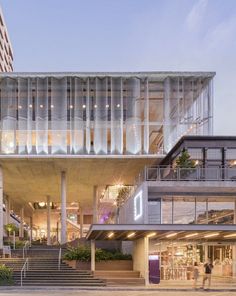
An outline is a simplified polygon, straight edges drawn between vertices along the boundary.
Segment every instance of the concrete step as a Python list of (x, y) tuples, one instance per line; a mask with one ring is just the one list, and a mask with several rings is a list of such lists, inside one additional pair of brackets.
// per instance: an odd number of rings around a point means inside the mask
[(140, 272), (138, 271), (125, 271), (127, 270), (121, 271), (123, 270), (116, 271), (96, 270), (98, 271), (94, 271), (94, 276), (102, 278), (127, 278), (140, 278)]

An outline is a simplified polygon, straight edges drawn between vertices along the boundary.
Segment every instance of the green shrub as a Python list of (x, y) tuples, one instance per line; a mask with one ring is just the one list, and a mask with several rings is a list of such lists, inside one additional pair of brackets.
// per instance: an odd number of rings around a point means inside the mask
[(4, 265), (0, 265), (0, 285), (5, 285), (9, 284), (8, 285), (13, 283), (13, 273), (12, 269), (8, 267), (3, 264)]
[[(91, 249), (88, 247), (78, 246), (80, 247), (72, 247), (68, 248), (66, 253), (64, 254), (63, 259), (68, 260), (76, 260), (84, 262), (88, 262), (91, 261)], [(109, 251), (101, 249), (96, 249), (95, 258), (97, 262), (101, 261), (116, 260), (132, 260), (132, 255), (128, 254), (124, 254), (118, 251)]]
[(77, 247), (69, 247), (63, 257), (66, 260), (76, 260), (84, 262), (88, 262), (92, 259), (91, 258), (90, 248), (81, 246)]
[[(16, 241), (15, 244), (15, 248), (18, 249), (23, 248), (25, 244), (25, 241)], [(10, 245), (13, 250), (14, 245), (13, 247), (13, 242), (5, 242), (5, 245)]]

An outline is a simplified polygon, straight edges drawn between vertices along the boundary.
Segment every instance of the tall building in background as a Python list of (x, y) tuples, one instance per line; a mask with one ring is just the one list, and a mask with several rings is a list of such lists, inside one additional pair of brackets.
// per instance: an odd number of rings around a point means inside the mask
[(12, 72), (13, 70), (13, 52), (9, 36), (7, 30), (2, 11), (0, 6), (0, 72)]

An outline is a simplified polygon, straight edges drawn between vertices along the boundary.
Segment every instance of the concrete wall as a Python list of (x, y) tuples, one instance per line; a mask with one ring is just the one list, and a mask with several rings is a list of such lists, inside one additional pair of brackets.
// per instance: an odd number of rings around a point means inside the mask
[[(119, 217), (119, 224), (148, 224), (148, 208), (147, 210), (148, 203), (148, 199), (147, 184), (145, 181), (143, 184), (136, 189), (134, 193), (125, 203), (120, 210)], [(142, 204), (142, 214), (139, 218), (135, 220), (135, 198), (142, 190), (142, 198), (141, 196)]]

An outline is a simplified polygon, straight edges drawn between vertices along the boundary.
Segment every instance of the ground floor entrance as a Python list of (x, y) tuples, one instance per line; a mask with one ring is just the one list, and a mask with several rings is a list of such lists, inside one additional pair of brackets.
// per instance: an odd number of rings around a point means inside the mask
[(209, 243), (194, 242), (162, 241), (160, 242), (150, 241), (149, 254), (153, 255), (157, 255), (160, 273), (160, 280), (191, 280), (192, 276), (192, 271), (194, 263), (197, 262), (200, 274), (204, 274), (204, 264), (209, 257), (213, 263), (214, 267), (213, 272), (214, 276), (232, 277), (233, 271), (233, 244), (225, 244), (221, 242)]

